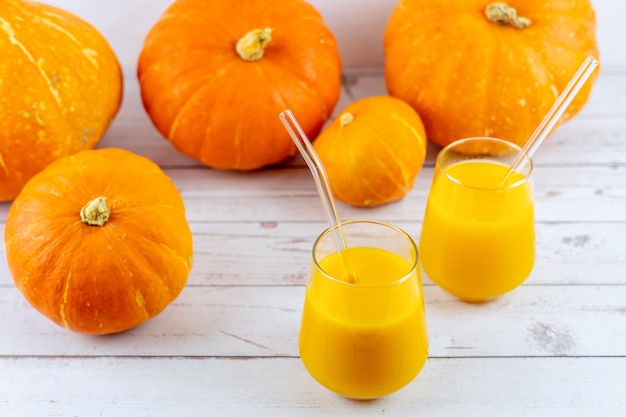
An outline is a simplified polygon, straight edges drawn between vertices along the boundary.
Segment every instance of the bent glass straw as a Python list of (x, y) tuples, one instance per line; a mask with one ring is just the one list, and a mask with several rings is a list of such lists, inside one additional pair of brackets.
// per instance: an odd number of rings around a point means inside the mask
[(598, 61), (592, 56), (588, 56), (579, 68), (563, 91), (533, 133), (511, 165), (502, 182), (505, 182), (512, 173), (520, 168), (523, 161), (525, 161), (524, 154), (530, 158), (552, 130), (579, 91), (598, 65)]
[(356, 282), (356, 275), (355, 275), (347, 253), (347, 246), (345, 238), (337, 212), (329, 182), (324, 167), (315, 151), (305, 133), (297, 121), (291, 110), (287, 109), (278, 114), (280, 119), (308, 166), (313, 176), (329, 223), (344, 270), (348, 282), (352, 283)]

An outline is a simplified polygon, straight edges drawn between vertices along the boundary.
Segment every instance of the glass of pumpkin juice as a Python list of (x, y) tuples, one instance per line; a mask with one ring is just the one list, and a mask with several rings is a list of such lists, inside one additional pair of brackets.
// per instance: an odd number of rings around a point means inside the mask
[[(356, 399), (372, 399), (392, 393), (409, 384), (422, 369), (428, 354), (428, 342), (422, 285), (416, 244), (406, 232), (391, 224), (369, 220), (355, 220), (340, 223), (348, 248), (340, 257), (333, 235), (337, 226), (328, 229), (319, 236), (313, 247), (311, 268), (306, 288), (299, 342), (301, 360), (310, 374), (325, 387), (343, 396)], [(346, 273), (346, 258), (350, 266), (350, 278)]]
[(425, 211), (419, 245), (421, 264), (427, 276), (443, 289), (461, 299), (471, 302), (481, 302), (503, 295), (520, 285), (531, 273), (535, 258), (534, 201), (531, 179), (532, 162), (525, 153), (520, 155), (524, 159), (518, 169), (509, 173), (509, 168), (522, 150), (517, 145), (503, 140), (491, 138), (469, 138), (454, 142), (439, 152)]

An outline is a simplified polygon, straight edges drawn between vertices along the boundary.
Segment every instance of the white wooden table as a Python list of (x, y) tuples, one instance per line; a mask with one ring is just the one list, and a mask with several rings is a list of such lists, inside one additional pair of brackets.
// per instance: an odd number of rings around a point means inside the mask
[[(252, 173), (223, 172), (207, 169), (177, 153), (153, 128), (141, 107), (137, 82), (128, 70), (123, 108), (99, 147), (122, 147), (147, 156), (160, 164), (177, 185), (185, 201), (194, 238), (195, 263), (185, 290), (161, 315), (126, 333), (102, 337), (78, 335), (55, 326), (29, 306), (14, 286), (6, 265), (4, 247), (0, 248), (0, 416), (391, 416), (626, 416), (626, 66), (624, 57), (611, 55), (607, 59), (618, 64), (603, 68), (587, 106), (576, 118), (560, 128), (536, 154), (534, 178), (536, 188), (537, 262), (531, 277), (515, 291), (483, 306), (455, 300), (426, 279), (424, 283), (431, 353), (423, 371), (407, 388), (377, 401), (357, 402), (339, 397), (314, 382), (299, 360), (297, 340), (311, 245), (326, 224), (313, 180), (305, 165), (297, 159), (274, 168)], [(339, 204), (341, 218), (369, 217), (397, 223), (417, 240), (437, 149), (432, 148), (413, 191), (403, 201), (373, 209), (359, 209)], [(338, 111), (353, 99), (386, 92), (379, 68), (349, 70)], [(0, 236), (10, 204), (0, 204)]]

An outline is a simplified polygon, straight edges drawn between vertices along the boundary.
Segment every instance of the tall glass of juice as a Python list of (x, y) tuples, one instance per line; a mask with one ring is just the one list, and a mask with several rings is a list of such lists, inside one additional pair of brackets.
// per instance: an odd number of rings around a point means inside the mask
[[(469, 138), (454, 142), (441, 150), (438, 156), (424, 216), (419, 246), (421, 264), (427, 276), (446, 291), (466, 301), (479, 302), (498, 297), (518, 287), (531, 273), (535, 258), (534, 198), (531, 180), (532, 162), (517, 145), (503, 140), (491, 138)], [(524, 159), (517, 170), (509, 172), (509, 168), (520, 154)]]
[[(420, 271), (416, 244), (406, 232), (391, 224), (368, 220), (354, 220), (341, 223), (348, 249), (339, 254), (333, 237), (336, 227), (328, 229), (319, 236), (313, 247), (311, 268), (305, 296), (299, 343), (301, 359), (309, 373), (325, 387), (341, 395), (356, 399), (372, 399), (392, 393), (409, 384), (422, 369), (428, 354), (428, 340)], [(349, 264), (350, 276), (346, 275), (345, 261)]]

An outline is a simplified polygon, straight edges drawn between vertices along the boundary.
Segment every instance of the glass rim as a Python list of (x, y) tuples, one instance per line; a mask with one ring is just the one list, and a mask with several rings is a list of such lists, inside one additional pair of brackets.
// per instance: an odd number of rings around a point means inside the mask
[[(317, 270), (321, 272), (324, 277), (335, 283), (349, 288), (362, 289), (366, 289), (370, 290), (396, 286), (401, 284), (408, 280), (419, 267), (419, 254), (417, 245), (412, 237), (405, 231), (401, 228), (391, 223), (383, 221), (368, 219), (352, 219), (350, 220), (342, 221), (338, 224), (327, 228), (316, 238), (312, 248), (312, 260)], [(357, 283), (352, 283), (348, 282), (335, 277), (330, 274), (321, 266), (316, 254), (316, 250), (322, 239), (330, 234), (339, 227), (344, 227), (352, 224), (367, 224), (381, 226), (394, 231), (408, 241), (415, 254), (415, 258), (412, 262), (408, 262), (410, 267), (406, 273), (400, 277), (384, 284), (377, 284), (365, 285)], [(335, 251), (330, 254), (338, 252)]]
[[(530, 181), (534, 166), (532, 159), (523, 150), (520, 146), (512, 142), (503, 139), (490, 137), (469, 137), (454, 141), (441, 149), (436, 158), (436, 168), (451, 181), (463, 187), (473, 189), (485, 191), (508, 190), (516, 188)], [(448, 172), (441, 162), (441, 160), (445, 154), (450, 152), (455, 147), (469, 142), (480, 141), (493, 142), (508, 146), (519, 153), (523, 151), (523, 158), (527, 167), (527, 173), (520, 172), (523, 176), (523, 178), (505, 186), (491, 187), (479, 187), (466, 184)], [(479, 154), (476, 156), (488, 156), (488, 154)]]

